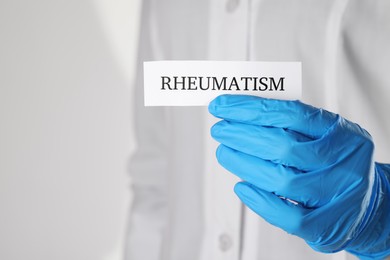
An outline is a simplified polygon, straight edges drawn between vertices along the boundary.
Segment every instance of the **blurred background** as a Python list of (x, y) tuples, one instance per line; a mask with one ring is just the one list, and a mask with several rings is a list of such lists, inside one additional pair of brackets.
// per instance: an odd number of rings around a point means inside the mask
[(131, 86), (134, 75), (140, 0), (34, 0), (0, 0), (0, 259), (9, 260), (29, 259), (116, 260), (121, 259), (131, 194), (129, 189), (130, 181), (127, 171), (129, 158), (134, 148), (131, 124)]

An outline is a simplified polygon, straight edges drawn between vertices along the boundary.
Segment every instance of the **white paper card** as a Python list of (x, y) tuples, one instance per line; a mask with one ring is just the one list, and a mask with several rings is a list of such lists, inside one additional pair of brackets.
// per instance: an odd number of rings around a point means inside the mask
[(262, 97), (289, 100), (301, 99), (301, 62), (271, 62), (227, 61), (151, 61), (149, 62), (144, 62), (144, 100), (146, 106), (207, 106), (211, 100), (222, 94), (240, 94), (260, 96)]

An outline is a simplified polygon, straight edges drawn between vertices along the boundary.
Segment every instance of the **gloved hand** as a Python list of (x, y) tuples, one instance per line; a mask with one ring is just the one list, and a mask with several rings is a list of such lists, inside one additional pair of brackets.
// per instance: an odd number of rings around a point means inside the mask
[(268, 222), (304, 239), (315, 250), (328, 253), (346, 250), (366, 259), (381, 259), (390, 254), (390, 166), (373, 162), (374, 145), (369, 134), (357, 125), (333, 113), (304, 104), (298, 101), (286, 101), (267, 99), (252, 96), (234, 95), (224, 95), (218, 97), (209, 104), (210, 113), (223, 120), (212, 126), (211, 133), (214, 139), (221, 143), (217, 150), (217, 159), (222, 166), (245, 181), (235, 185), (235, 192), (246, 205)]

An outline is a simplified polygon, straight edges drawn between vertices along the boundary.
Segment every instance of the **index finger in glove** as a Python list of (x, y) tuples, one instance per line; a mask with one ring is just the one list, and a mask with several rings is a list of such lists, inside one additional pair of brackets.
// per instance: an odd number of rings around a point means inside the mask
[(337, 119), (337, 115), (332, 113), (303, 103), (299, 101), (291, 101), (268, 99), (253, 96), (241, 95), (221, 95), (213, 100), (209, 105), (209, 112), (215, 116), (229, 121), (264, 126), (269, 126), (289, 129), (295, 131), (312, 138), (319, 138), (334, 124)]

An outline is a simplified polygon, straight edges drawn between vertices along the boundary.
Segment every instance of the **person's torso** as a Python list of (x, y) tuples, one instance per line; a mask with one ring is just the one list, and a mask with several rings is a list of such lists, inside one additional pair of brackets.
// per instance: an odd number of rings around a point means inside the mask
[[(380, 27), (386, 22), (379, 3), (339, 1), (225, 0), (204, 1), (181, 0), (155, 1), (146, 1), (150, 11), (143, 19), (149, 19), (150, 29), (150, 50), (154, 59), (185, 60), (242, 60), (265, 61), (301, 61), (303, 68), (303, 102), (330, 110), (358, 123), (372, 134), (377, 145), (377, 159), (383, 161), (390, 159), (390, 120), (386, 113), (389, 109), (390, 92), (387, 88), (390, 82), (385, 70), (390, 67), (390, 51), (384, 50), (385, 42), (390, 40), (389, 27)], [(209, 129), (216, 120), (209, 115), (206, 108), (162, 108), (169, 114), (172, 143), (170, 152), (171, 164), (170, 216), (162, 253), (162, 260), (196, 260), (325, 259), (348, 259), (346, 254), (326, 255), (315, 252), (300, 239), (271, 226), (242, 205), (233, 193), (233, 185), (239, 180), (219, 166), (215, 158), (216, 144), (209, 135)]]

